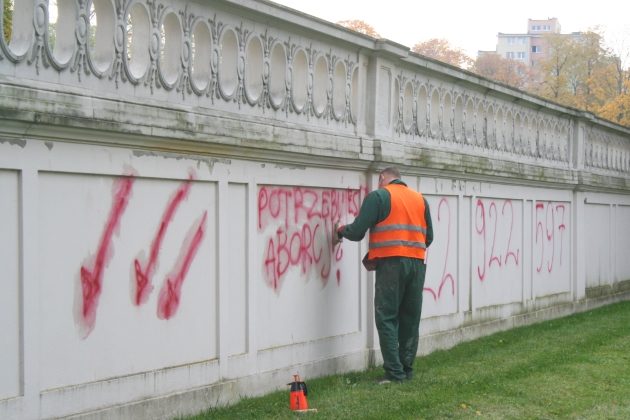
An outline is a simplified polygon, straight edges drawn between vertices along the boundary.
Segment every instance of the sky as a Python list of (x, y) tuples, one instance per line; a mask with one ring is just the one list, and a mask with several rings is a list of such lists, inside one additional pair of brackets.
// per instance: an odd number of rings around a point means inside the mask
[(497, 33), (527, 33), (527, 19), (545, 19), (555, 17), (559, 19), (562, 33), (585, 31), (599, 26), (605, 41), (619, 56), (621, 51), (630, 52), (630, 0), (598, 0), (594, 1), (570, 0), (523, 0), (519, 1), (501, 0), (391, 0), (381, 1), (359, 0), (272, 0), (272, 1), (331, 22), (358, 19), (370, 24), (383, 37), (411, 48), (414, 44), (433, 38), (447, 39), (451, 45), (461, 49), (468, 55), (475, 58), (478, 50), (496, 50)]

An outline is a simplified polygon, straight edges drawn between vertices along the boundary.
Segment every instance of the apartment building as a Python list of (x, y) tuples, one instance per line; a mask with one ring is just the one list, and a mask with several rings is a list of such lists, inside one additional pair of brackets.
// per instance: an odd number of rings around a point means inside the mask
[(561, 26), (557, 17), (547, 19), (528, 19), (527, 33), (498, 33), (497, 38), (497, 42), (496, 53), (505, 58), (517, 60), (522, 62), (530, 68), (535, 68), (540, 61), (546, 57), (548, 52), (546, 39), (544, 35), (552, 33), (558, 34), (561, 33)]

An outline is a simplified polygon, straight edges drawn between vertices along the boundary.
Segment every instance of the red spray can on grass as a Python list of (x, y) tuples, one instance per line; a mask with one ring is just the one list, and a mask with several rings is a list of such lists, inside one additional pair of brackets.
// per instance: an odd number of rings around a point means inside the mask
[(305, 382), (300, 381), (300, 376), (296, 374), (297, 375), (293, 375), (294, 381), (286, 385), (290, 385), (290, 409), (296, 411), (308, 410), (307, 391), (307, 387)]

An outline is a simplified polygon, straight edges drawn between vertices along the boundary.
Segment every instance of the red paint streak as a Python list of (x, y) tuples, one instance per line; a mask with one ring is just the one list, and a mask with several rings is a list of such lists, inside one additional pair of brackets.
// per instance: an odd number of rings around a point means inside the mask
[(169, 202), (162, 216), (158, 230), (152, 242), (148, 261), (143, 269), (138, 258), (134, 259), (135, 279), (135, 295), (134, 304), (138, 306), (146, 302), (153, 287), (151, 284), (151, 278), (157, 265), (158, 257), (162, 242), (168, 227), (173, 218), (179, 204), (186, 199), (190, 191), (193, 175), (191, 174), (188, 180), (181, 184), (174, 195)]
[[(548, 205), (547, 207), (545, 227), (547, 240), (551, 242), (552, 255), (547, 264), (548, 273), (553, 270), (553, 265), (555, 257), (555, 239), (554, 235), (555, 219), (555, 214), (554, 209), (552, 205)], [(549, 213), (551, 213), (551, 229), (549, 229)]]
[(183, 257), (179, 259), (180, 262), (168, 277), (163, 285), (159, 295), (157, 314), (159, 319), (170, 319), (177, 311), (179, 306), (181, 294), (181, 289), (187, 273), (205, 234), (207, 214), (207, 211), (205, 211), (188, 246), (183, 248), (184, 252)]
[[(559, 244), (559, 265), (562, 266), (564, 232), (567, 228), (564, 221), (566, 212), (565, 204), (555, 204), (551, 202), (536, 204), (536, 231), (535, 244), (540, 247), (540, 259), (536, 271), (540, 273), (544, 264), (548, 273), (552, 273), (554, 268), (556, 255), (556, 230), (560, 233)], [(561, 219), (556, 222), (556, 215)]]
[[(320, 248), (319, 252), (316, 257), (314, 250), (314, 246), (313, 248), (313, 252), (312, 257), (313, 255), (313, 260), (317, 265), (321, 261), (324, 250), (324, 247)], [(313, 237), (315, 238), (317, 235), (318, 230), (320, 229), (320, 224), (316, 225), (313, 231)]]
[(267, 188), (263, 187), (259, 189), (258, 198), (258, 227), (260, 230), (263, 226), (263, 217), (262, 217), (264, 209), (267, 208), (268, 203), (268, 199)]
[(512, 236), (514, 224), (514, 213), (513, 206), (511, 200), (506, 200), (503, 206), (502, 211), (502, 215), (504, 215), (506, 206), (509, 204), (510, 210), (510, 231), (508, 239), (507, 247), (507, 251), (504, 262), (507, 266), (508, 259), (511, 255), (514, 259), (516, 267), (519, 265), (519, 261), (520, 249), (516, 249), (516, 253), (511, 250), (511, 246)]
[(424, 287), (423, 290), (425, 292), (427, 292), (431, 294), (435, 302), (438, 298), (436, 293), (435, 292), (432, 288)]
[(333, 271), (336, 277), (339, 271), (337, 282), (341, 282), (341, 270), (335, 269), (334, 265), (342, 259), (343, 255), (342, 245), (333, 249), (331, 238), (333, 225), (338, 221), (350, 222), (349, 217), (358, 214), (362, 190), (321, 189), (315, 188), (261, 186), (258, 192), (258, 230), (267, 236), (263, 239), (267, 245), (263, 257), (263, 271), (267, 285), (278, 292), (283, 278), (292, 267), (299, 267), (301, 275), (306, 276), (313, 268), (325, 287)]
[[(544, 210), (544, 204), (540, 202), (537, 202), (535, 207), (536, 209), (536, 234), (535, 241), (538, 245), (539, 231), (542, 238), (543, 232), (542, 222), (538, 218), (538, 210)], [(544, 258), (544, 241), (541, 240), (541, 251), (540, 262), (536, 269), (537, 272), (541, 272), (542, 267)]]
[(492, 201), (489, 208), (489, 216), (492, 220), (492, 214), (494, 209), (494, 216), (495, 222), (494, 227), (493, 238), (490, 255), (490, 259), (488, 265), (491, 269), (493, 261), (496, 261), (499, 267), (501, 267), (501, 259), (497, 256), (495, 254), (496, 237), (497, 231), (498, 219), (496, 205), (494, 201)]
[[(364, 188), (356, 190), (328, 189), (300, 187), (285, 187), (263, 186), (258, 189), (258, 231), (267, 235), (264, 240), (267, 245), (263, 259), (264, 273), (266, 284), (278, 292), (283, 278), (292, 267), (299, 267), (301, 275), (306, 276), (312, 270), (317, 274), (323, 285), (327, 284), (332, 272), (337, 273), (334, 265), (343, 258), (342, 246), (333, 248), (331, 243), (332, 227), (337, 222), (348, 223), (352, 221), (352, 216), (358, 215)], [(339, 269), (339, 282), (342, 276)]]
[(265, 272), (265, 277), (269, 286), (275, 290), (279, 289), (278, 288), (278, 281), (280, 276), (277, 271), (276, 260), (277, 260), (273, 238), (270, 238), (268, 242), (265, 260), (264, 262)]
[[(294, 230), (289, 241), (288, 235), (282, 226), (277, 229), (275, 235), (269, 239), (265, 256), (264, 264), (267, 277), (267, 283), (274, 289), (278, 288), (281, 277), (293, 266), (299, 266), (301, 269), (301, 273), (306, 274), (313, 265), (319, 265), (322, 261), (320, 275), (326, 282), (330, 273), (330, 262), (321, 260), (324, 253), (324, 247), (317, 247), (318, 243), (314, 240), (320, 227), (319, 223), (315, 226), (313, 231), (310, 225), (306, 223), (301, 226), (301, 231)], [(330, 250), (326, 254), (330, 260)]]
[[(442, 208), (444, 205), (447, 210), (448, 219), (446, 220), (447, 228), (447, 236), (446, 234), (447, 241), (442, 274), (437, 294), (433, 288), (427, 287), (423, 288), (423, 291), (430, 293), (436, 302), (441, 296), (444, 286), (449, 282), (451, 286), (451, 295), (455, 296), (455, 281), (453, 275), (449, 272), (447, 272), (449, 257), (451, 238), (451, 231), (452, 219), (449, 204), (447, 198), (442, 198), (438, 205), (437, 221), (439, 225), (442, 220)], [(427, 250), (427, 254), (424, 262), (428, 264), (428, 256), (429, 250)]]
[(558, 225), (558, 229), (560, 232), (560, 255), (559, 259), (560, 265), (562, 265), (563, 245), (563, 235), (566, 228), (565, 224), (564, 223), (565, 211), (565, 207), (563, 204), (559, 204), (557, 205), (556, 206), (556, 211), (560, 210), (561, 208), (562, 212), (562, 218), (560, 224)]
[(80, 274), (82, 293), (82, 301), (81, 316), (86, 332), (85, 336), (89, 335), (94, 327), (99, 297), (101, 292), (103, 271), (111, 256), (112, 237), (117, 229), (121, 218), (125, 210), (129, 200), (134, 180), (133, 176), (128, 176), (115, 181), (114, 188), (115, 192), (111, 209), (100, 240), (96, 256), (93, 262), (92, 268), (88, 268), (89, 263), (85, 262), (81, 267)]
[[(479, 264), (477, 267), (477, 273), (480, 281), (484, 281), (486, 273), (485, 272), (486, 250), (486, 233), (485, 212), (485, 208), (483, 203), (481, 199), (478, 199), (476, 206), (475, 228), (477, 233), (483, 236), (483, 262), (481, 266), (484, 269), (481, 272)], [(477, 222), (479, 213), (479, 209), (481, 209), (481, 218), (482, 226), (480, 227), (477, 226)]]
[[(494, 231), (492, 235), (492, 242), (490, 248), (490, 254), (488, 260), (486, 255), (487, 249), (487, 241), (486, 216), (485, 207), (483, 202), (480, 198), (477, 203), (476, 214), (476, 222), (475, 226), (477, 234), (482, 235), (483, 249), (483, 260), (482, 264), (477, 266), (477, 273), (480, 281), (484, 281), (486, 277), (486, 268), (492, 268), (494, 262), (496, 266), (495, 270), (500, 270), (506, 266), (511, 256), (517, 266), (519, 265), (520, 251), (518, 247), (514, 248), (512, 244), (512, 240), (514, 228), (514, 210), (511, 200), (507, 200), (503, 201), (502, 210), (501, 214), (498, 213), (498, 204), (494, 201), (490, 201), (488, 216), (490, 220), (494, 219)], [(504, 226), (509, 224), (509, 231), (507, 241), (504, 246), (501, 240), (497, 241), (497, 236), (500, 226)], [(510, 210), (509, 217), (506, 213), (506, 207)], [(481, 226), (479, 226), (478, 220), (481, 220)]]

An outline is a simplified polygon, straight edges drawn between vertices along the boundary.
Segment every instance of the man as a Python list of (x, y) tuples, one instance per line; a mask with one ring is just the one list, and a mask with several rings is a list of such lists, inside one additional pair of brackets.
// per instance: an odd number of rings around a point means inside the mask
[(418, 349), (419, 330), (426, 266), (424, 262), (426, 249), (433, 241), (433, 230), (428, 202), (421, 194), (408, 187), (400, 178), (400, 173), (397, 168), (389, 167), (379, 173), (379, 189), (371, 192), (366, 196), (359, 213), (352, 224), (337, 227), (337, 237), (332, 240), (336, 244), (344, 237), (354, 241), (361, 241), (369, 228), (369, 251), (363, 262), (368, 270), (376, 270), (375, 296), (374, 300), (376, 325), (384, 364), (385, 376), (378, 383), (400, 382), (413, 377), (413, 363)]

